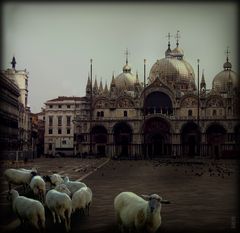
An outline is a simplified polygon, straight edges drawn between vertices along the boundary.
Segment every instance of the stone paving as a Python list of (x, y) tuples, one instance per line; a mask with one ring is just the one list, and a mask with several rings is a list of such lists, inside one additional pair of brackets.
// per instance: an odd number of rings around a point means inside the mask
[[(239, 211), (238, 206), (239, 202), (238, 198), (239, 170), (238, 161), (234, 160), (221, 160), (213, 161), (205, 159), (203, 160), (170, 160), (166, 159), (157, 161), (135, 161), (121, 160), (123, 161), (111, 160), (106, 163), (106, 158), (97, 161), (91, 160), (65, 159), (42, 159), (39, 169), (40, 172), (61, 172), (73, 179), (80, 179), (88, 172), (84, 171), (84, 164), (94, 172), (82, 180), (93, 190), (93, 201), (90, 211), (90, 216), (81, 216), (79, 213), (72, 216), (72, 228), (71, 232), (91, 233), (104, 232), (119, 232), (117, 226), (113, 206), (114, 197), (120, 192), (125, 191), (132, 191), (138, 194), (144, 194), (157, 193), (172, 202), (168, 205), (162, 205), (162, 224), (158, 232), (239, 232)], [(9, 205), (5, 200), (1, 200), (1, 208), (1, 224), (15, 225), (15, 227), (9, 228), (9, 232), (17, 232), (21, 233), (25, 231), (18, 227), (18, 223), (12, 224), (15, 217), (12, 213)], [(47, 232), (58, 231), (63, 232), (63, 225), (60, 224), (53, 226), (51, 217), (46, 210), (47, 218)], [(97, 169), (98, 165), (105, 163), (101, 168)]]

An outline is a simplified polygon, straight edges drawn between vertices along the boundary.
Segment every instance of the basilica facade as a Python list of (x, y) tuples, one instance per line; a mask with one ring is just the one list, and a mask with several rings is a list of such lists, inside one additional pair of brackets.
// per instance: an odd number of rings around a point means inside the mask
[(140, 82), (138, 74), (134, 75), (128, 62), (128, 56), (126, 56), (126, 62), (121, 73), (115, 77), (113, 74), (111, 84), (103, 86), (102, 81), (98, 84), (97, 79), (93, 84), (91, 71), (86, 87), (86, 96), (82, 98), (81, 113), (77, 115), (74, 121), (76, 135), (76, 153), (81, 154), (87, 154), (102, 155), (111, 157), (148, 158), (178, 156), (191, 156), (230, 157), (239, 153), (240, 132), (239, 115), (239, 78), (233, 70), (227, 54), (222, 70), (213, 78), (211, 89), (207, 89), (203, 73), (199, 76), (199, 65), (196, 75), (191, 65), (184, 59), (184, 53), (177, 40), (176, 48), (171, 49), (170, 42), (163, 58), (159, 59), (152, 66), (148, 75), (146, 72), (146, 65), (144, 60), (144, 82)]

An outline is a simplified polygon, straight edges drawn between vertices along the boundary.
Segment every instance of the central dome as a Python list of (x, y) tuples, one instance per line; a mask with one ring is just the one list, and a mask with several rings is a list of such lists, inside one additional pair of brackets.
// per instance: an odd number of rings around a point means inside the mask
[(194, 71), (192, 67), (189, 63), (182, 59), (179, 59), (179, 57), (171, 56), (172, 57), (168, 57), (158, 60), (157, 61), (152, 67), (150, 71), (149, 80), (150, 84), (151, 83), (158, 77), (163, 81), (182, 91), (189, 90), (189, 89), (196, 90), (195, 78)]

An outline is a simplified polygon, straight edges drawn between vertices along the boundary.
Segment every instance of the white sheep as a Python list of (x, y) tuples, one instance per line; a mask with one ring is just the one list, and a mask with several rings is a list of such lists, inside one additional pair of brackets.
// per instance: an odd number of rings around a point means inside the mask
[(145, 200), (141, 197), (131, 192), (123, 192), (115, 197), (114, 202), (114, 208), (116, 212), (117, 217), (117, 221), (122, 231), (125, 229), (141, 231), (155, 233), (161, 224), (161, 217), (160, 213), (161, 209), (161, 203), (169, 203), (169, 201), (162, 199), (159, 195), (155, 194), (147, 195), (143, 195), (148, 201)]
[(64, 193), (65, 193), (70, 197), (71, 196), (71, 192), (70, 191), (65, 184), (60, 184), (58, 185), (54, 188), (54, 189), (59, 192)]
[(83, 187), (81, 188), (75, 192), (74, 193), (72, 197), (72, 209), (74, 213), (77, 209), (82, 210), (84, 214), (84, 209), (86, 210), (88, 215), (89, 215), (89, 208), (92, 201), (92, 192), (90, 188), (88, 187)]
[(43, 206), (39, 201), (29, 198), (27, 198), (23, 196), (19, 196), (19, 193), (14, 189), (9, 192), (10, 198), (12, 201), (12, 205), (14, 213), (15, 213), (20, 220), (22, 224), (26, 222), (30, 223), (33, 226), (38, 230), (44, 230), (45, 228), (45, 210)]
[(54, 174), (45, 176), (43, 177), (45, 181), (50, 183), (52, 188), (53, 187), (54, 187), (62, 183), (63, 183), (63, 179), (62, 178), (59, 174), (55, 173)]
[(37, 175), (38, 176), (34, 176), (31, 181), (29, 186), (30, 186), (31, 189), (36, 197), (43, 203), (44, 203), (46, 191), (46, 184), (42, 177)]
[(87, 187), (85, 183), (77, 181), (70, 181), (67, 175), (65, 178), (64, 176), (64, 183), (70, 191), (72, 195), (78, 190), (83, 187)]
[(30, 182), (32, 178), (33, 177), (37, 175), (36, 171), (30, 170), (26, 171), (28, 170), (17, 169), (9, 168), (11, 169), (6, 169), (4, 173), (4, 176), (8, 183), (9, 187), (9, 192), (11, 189), (11, 184), (19, 185), (23, 185), (26, 192), (26, 186), (29, 185)]
[[(58, 189), (53, 189), (47, 192), (46, 199), (46, 204), (50, 211), (51, 211), (53, 218), (53, 222), (56, 223), (56, 215), (60, 224), (61, 222), (61, 217), (63, 221), (64, 221), (66, 230), (67, 232), (71, 230), (71, 225), (70, 227), (71, 222), (72, 204), (71, 200), (68, 194), (57, 191), (57, 190), (63, 191), (63, 184), (61, 184), (56, 187)], [(70, 193), (69, 189), (68, 192)]]

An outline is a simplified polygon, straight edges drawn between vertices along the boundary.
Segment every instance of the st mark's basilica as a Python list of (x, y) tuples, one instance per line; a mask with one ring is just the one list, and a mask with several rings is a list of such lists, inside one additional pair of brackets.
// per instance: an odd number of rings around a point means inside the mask
[(148, 75), (146, 71), (146, 63), (144, 59), (144, 75), (141, 79), (131, 71), (131, 67), (128, 62), (128, 53), (126, 53), (126, 63), (122, 69), (122, 73), (116, 76), (112, 76), (110, 86), (102, 84), (102, 81), (92, 80), (92, 60), (90, 64), (90, 74), (86, 87), (86, 95), (83, 99), (82, 113), (75, 118), (76, 137), (76, 151), (80, 154), (88, 154), (103, 155), (111, 157), (144, 158), (150, 158), (176, 156), (183, 157), (187, 156), (230, 157), (238, 154), (240, 140), (239, 107), (238, 103), (239, 93), (239, 78), (232, 68), (227, 49), (226, 59), (223, 63), (223, 68), (212, 79), (212, 87), (207, 89), (203, 72), (199, 73), (199, 64), (195, 73), (192, 66), (185, 59), (183, 50), (180, 46), (177, 38), (176, 48), (172, 49), (169, 41), (164, 57), (159, 59), (152, 66)]

